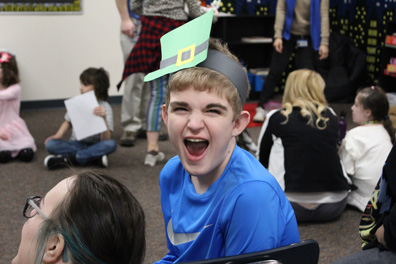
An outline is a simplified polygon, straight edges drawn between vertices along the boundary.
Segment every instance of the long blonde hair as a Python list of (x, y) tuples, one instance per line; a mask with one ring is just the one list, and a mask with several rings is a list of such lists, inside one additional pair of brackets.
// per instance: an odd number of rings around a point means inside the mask
[(281, 124), (287, 124), (289, 116), (295, 106), (300, 107), (302, 116), (309, 119), (308, 120), (307, 124), (311, 125), (321, 130), (326, 129), (329, 118), (322, 116), (322, 112), (326, 109), (328, 105), (324, 93), (325, 83), (322, 77), (317, 73), (311, 70), (305, 69), (297, 70), (290, 73), (286, 81), (285, 89), (283, 97), (281, 114), (285, 116), (286, 120)]

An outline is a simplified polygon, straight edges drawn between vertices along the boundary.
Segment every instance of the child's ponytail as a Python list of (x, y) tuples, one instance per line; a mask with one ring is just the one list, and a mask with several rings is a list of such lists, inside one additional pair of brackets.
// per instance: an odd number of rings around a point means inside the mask
[(108, 73), (104, 68), (95, 68), (91, 67), (83, 71), (80, 76), (80, 81), (85, 85), (93, 85), (94, 87), (94, 91), (97, 99), (99, 100), (106, 101), (108, 98), (108, 90), (110, 86), (109, 74)]
[(389, 134), (390, 135), (392, 144), (396, 143), (395, 142), (395, 132), (391, 121), (388, 115), (384, 117), (383, 124), (384, 128), (386, 129)]

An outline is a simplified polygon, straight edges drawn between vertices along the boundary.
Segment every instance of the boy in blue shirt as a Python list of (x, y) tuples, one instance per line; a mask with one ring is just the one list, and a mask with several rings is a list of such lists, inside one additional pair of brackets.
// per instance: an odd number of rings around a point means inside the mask
[[(162, 111), (163, 120), (168, 129), (169, 137), (178, 154), (167, 162), (160, 174), (161, 202), (164, 219), (169, 253), (159, 263), (175, 263), (244, 254), (288, 245), (300, 241), (297, 224), (293, 210), (277, 181), (250, 153), (238, 147), (235, 139), (246, 127), (250, 119), (249, 113), (243, 110), (243, 105), (249, 90), (249, 86), (246, 70), (242, 68), (236, 57), (231, 54), (227, 48), (218, 41), (210, 40), (206, 59), (198, 65), (178, 71), (170, 78), (166, 98)], [(199, 52), (197, 45), (194, 52), (196, 57)]]

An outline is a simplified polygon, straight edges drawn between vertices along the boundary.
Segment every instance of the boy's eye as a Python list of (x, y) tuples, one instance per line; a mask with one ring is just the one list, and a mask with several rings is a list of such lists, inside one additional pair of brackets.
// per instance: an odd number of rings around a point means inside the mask
[(207, 112), (217, 114), (221, 114), (221, 111), (218, 109), (208, 109)]
[(175, 112), (180, 111), (187, 111), (187, 108), (183, 107), (177, 107), (173, 108), (174, 113)]

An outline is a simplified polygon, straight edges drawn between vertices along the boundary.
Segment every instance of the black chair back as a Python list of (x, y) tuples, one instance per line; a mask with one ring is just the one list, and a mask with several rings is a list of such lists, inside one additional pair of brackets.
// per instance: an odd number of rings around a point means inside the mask
[(252, 264), (317, 264), (319, 259), (319, 245), (315, 240), (309, 239), (296, 243), (278, 248), (262, 251), (240, 255), (213, 259), (196, 261), (188, 262), (183, 262), (183, 264)]

